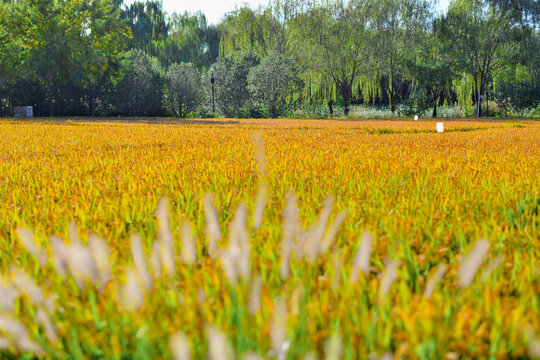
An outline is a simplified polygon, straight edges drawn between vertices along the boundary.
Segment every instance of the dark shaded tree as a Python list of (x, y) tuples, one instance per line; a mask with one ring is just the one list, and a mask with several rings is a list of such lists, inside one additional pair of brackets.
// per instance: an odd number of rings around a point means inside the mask
[(191, 112), (196, 110), (202, 99), (201, 81), (199, 71), (190, 63), (181, 63), (179, 64), (173, 64), (169, 69), (166, 76), (166, 91), (165, 89), (167, 107), (170, 113), (175, 116), (181, 117), (185, 117)]
[(292, 97), (303, 85), (298, 75), (298, 68), (293, 60), (278, 54), (270, 54), (262, 60), (259, 65), (251, 69), (248, 75), (248, 85), (254, 101), (264, 109), (270, 117), (274, 118), (283, 114), (288, 102), (288, 98)]

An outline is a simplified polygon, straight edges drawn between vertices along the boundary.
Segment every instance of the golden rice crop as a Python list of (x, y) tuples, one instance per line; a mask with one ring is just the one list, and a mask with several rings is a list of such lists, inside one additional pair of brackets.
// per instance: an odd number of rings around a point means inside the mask
[(540, 123), (532, 121), (487, 121), (445, 120), (445, 133), (437, 134), (434, 121), (383, 120), (353, 121), (221, 119), (182, 121), (157, 119), (142, 121), (0, 121), (0, 350), (5, 357), (83, 358), (340, 359), (401, 357), (427, 359), (540, 357)]

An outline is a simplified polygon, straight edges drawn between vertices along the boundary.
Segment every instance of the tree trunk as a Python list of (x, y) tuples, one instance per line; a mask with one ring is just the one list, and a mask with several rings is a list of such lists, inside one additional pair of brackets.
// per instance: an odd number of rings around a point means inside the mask
[(330, 117), (331, 116), (333, 116), (333, 102), (331, 99), (330, 102), (329, 100), (327, 104), (329, 108)]
[(392, 64), (393, 63), (391, 60), (391, 65), (389, 83), (389, 95), (390, 109), (392, 113), (395, 113), (396, 107), (395, 102), (395, 98), (394, 79), (394, 70)]
[(90, 84), (90, 113), (92, 118), (94, 117), (95, 109), (95, 84), (96, 83), (92, 82)]
[(49, 90), (48, 88), (49, 96), (49, 116), (52, 117), (54, 116), (54, 100), (53, 102), (54, 95), (54, 91), (53, 76), (52, 72), (49, 72), (48, 74)]
[(341, 90), (341, 94), (343, 98), (344, 104), (344, 114), (345, 116), (349, 116), (350, 110), (350, 104), (352, 92), (351, 86), (350, 88), (348, 81), (344, 81), (340, 86)]
[(433, 118), (437, 118), (437, 107), (440, 95), (440, 93), (434, 93), (433, 96), (434, 102), (434, 106), (432, 116)]

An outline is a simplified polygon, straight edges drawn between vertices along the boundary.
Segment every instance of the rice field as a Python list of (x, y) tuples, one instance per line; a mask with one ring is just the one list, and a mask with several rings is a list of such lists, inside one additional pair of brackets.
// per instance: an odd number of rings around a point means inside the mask
[(540, 358), (540, 122), (523, 120), (475, 121), (459, 119), (444, 119), (445, 133), (436, 133), (436, 121), (384, 120), (345, 121), (315, 120), (196, 120), (150, 119), (135, 121), (36, 120), (19, 122), (0, 118), (0, 358), (90, 359), (375, 359), (410, 358), (415, 359)]

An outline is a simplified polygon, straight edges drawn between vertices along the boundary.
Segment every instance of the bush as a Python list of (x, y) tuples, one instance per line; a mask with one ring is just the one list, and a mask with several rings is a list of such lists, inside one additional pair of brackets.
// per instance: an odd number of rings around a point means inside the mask
[(286, 112), (288, 103), (292, 98), (295, 92), (301, 89), (303, 84), (298, 75), (299, 72), (295, 62), (291, 59), (277, 54), (271, 54), (264, 58), (260, 64), (256, 67), (252, 68), (248, 75), (248, 87), (251, 93), (254, 103), (266, 112), (270, 117), (274, 118), (284, 114)]
[(162, 98), (162, 79), (157, 59), (151, 57), (141, 50), (133, 50), (126, 53), (122, 62), (122, 66), (124, 70), (124, 75), (121, 81), (117, 84), (114, 102), (121, 115), (136, 116), (154, 116), (163, 115), (161, 100)]
[[(259, 64), (258, 58), (251, 54), (246, 54), (239, 56), (219, 57), (217, 61), (213, 66), (214, 72), (215, 106), (217, 111), (227, 117), (249, 117), (251, 112), (250, 93), (248, 89), (248, 83), (247, 78), (250, 70)], [(209, 71), (206, 75), (204, 82), (204, 86), (206, 93), (207, 103), (212, 105), (211, 84), (211, 72)]]
[(166, 95), (165, 101), (167, 109), (172, 116), (185, 117), (190, 113), (194, 111), (201, 102), (202, 94), (200, 76), (198, 70), (190, 63), (182, 63), (180, 64), (174, 64), (170, 67), (166, 77), (166, 87), (165, 91)]
[(399, 115), (408, 117), (416, 115), (422, 115), (433, 106), (433, 100), (429, 97), (425, 95), (420, 92), (414, 92), (411, 96), (396, 107), (396, 109)]
[(534, 83), (530, 81), (522, 81), (518, 82), (503, 82), (498, 85), (494, 93), (494, 98), (499, 107), (506, 117), (513, 111), (519, 112), (519, 116), (523, 116), (527, 110), (536, 108), (540, 101), (540, 85)]

